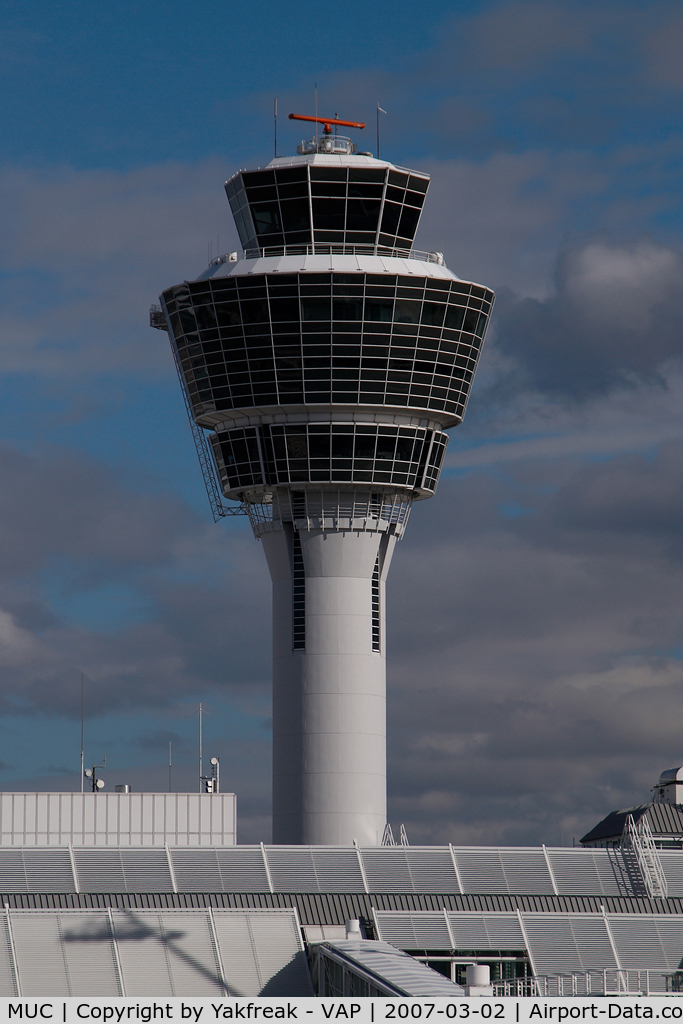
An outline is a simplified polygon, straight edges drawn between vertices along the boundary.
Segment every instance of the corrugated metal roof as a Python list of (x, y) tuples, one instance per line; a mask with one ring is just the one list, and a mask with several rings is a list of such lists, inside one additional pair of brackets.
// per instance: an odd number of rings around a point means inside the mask
[(557, 897), (512, 895), (400, 894), (264, 894), (260, 893), (98, 894), (12, 894), (0, 895), (0, 904), (7, 904), (13, 909), (103, 909), (110, 908), (135, 910), (224, 908), (229, 909), (278, 909), (295, 908), (303, 925), (343, 925), (347, 919), (360, 918), (371, 921), (373, 908), (378, 910), (411, 912), (420, 911), (457, 912), (461, 911), (498, 912), (560, 913), (598, 913), (603, 906), (609, 914), (647, 914), (673, 918), (683, 915), (683, 897), (672, 897), (665, 900), (651, 900), (647, 898), (596, 896)]
[(94, 909), (85, 910), (15, 909), (0, 911), (6, 938), (0, 945), (0, 996), (132, 996), (313, 995), (297, 916), (294, 909), (259, 910), (138, 908)]
[(580, 840), (581, 843), (589, 843), (613, 841), (618, 841), (621, 837), (627, 816), (631, 813), (636, 823), (645, 813), (654, 838), (678, 838), (683, 837), (683, 806), (664, 803), (650, 803), (635, 807), (623, 809), (611, 812)]
[[(643, 883), (618, 850), (594, 848), (394, 847), (362, 849), (325, 847), (275, 847), (248, 846), (215, 848), (104, 847), (98, 848), (39, 847), (0, 849), (0, 892), (53, 894), (137, 892), (142, 894), (216, 892), (255, 896), (277, 893), (317, 894), (327, 899), (370, 893), (383, 896), (428, 895), (524, 896), (550, 899), (554, 896), (638, 897), (644, 893)], [(683, 896), (683, 854), (675, 851), (661, 851), (660, 857), (671, 896)]]
[(356, 965), (382, 983), (383, 982), (397, 993), (409, 997), (424, 997), (428, 998), (441, 997), (452, 998), (464, 995), (464, 989), (450, 981), (442, 975), (408, 956), (387, 942), (363, 940), (357, 941), (347, 940), (343, 941), (327, 942), (316, 948), (318, 955), (325, 955), (326, 949), (338, 955), (339, 960), (345, 961), (351, 968)]
[(683, 926), (675, 918), (651, 914), (587, 913), (535, 913), (526, 911), (517, 913), (423, 912), (375, 911), (377, 936), (407, 950), (466, 954), (474, 950), (484, 952), (498, 950), (512, 952), (526, 949), (536, 975), (621, 969), (648, 970), (663, 973), (677, 969), (683, 956)]

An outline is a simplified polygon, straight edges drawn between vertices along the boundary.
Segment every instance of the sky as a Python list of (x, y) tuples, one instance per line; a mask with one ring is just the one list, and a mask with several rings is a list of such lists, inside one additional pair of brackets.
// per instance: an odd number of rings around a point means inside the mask
[[(270, 840), (270, 584), (264, 557), (243, 516), (213, 524), (165, 334), (148, 328), (148, 309), (164, 288), (202, 273), (210, 253), (238, 248), (222, 184), (239, 167), (264, 165), (272, 156), (272, 108), (312, 114), (316, 86), (319, 111), (368, 122), (361, 148), (373, 148), (376, 103), (382, 105), (382, 156), (433, 176), (416, 247), (442, 251), (456, 275), (495, 288), (496, 307), (464, 424), (453, 432), (437, 496), (416, 506), (392, 565), (388, 588), (389, 816), (395, 830), (404, 822), (411, 843), (571, 845), (609, 811), (646, 802), (661, 771), (683, 764), (683, 194), (683, 63), (683, 11), (670, 0), (464, 1), (459, 3), (339, 0), (333, 11), (314, 1), (200, 7), (171, 0), (108, 4), (3, 0), (0, 36), (0, 140), (0, 789), (79, 789), (81, 678), (85, 697), (85, 763), (102, 763), (107, 789), (166, 790), (171, 743), (173, 789), (196, 789), (199, 703), (204, 708), (204, 755), (220, 755), (222, 788), (237, 791), (240, 842)], [(278, 150), (294, 152), (301, 131), (281, 116)]]

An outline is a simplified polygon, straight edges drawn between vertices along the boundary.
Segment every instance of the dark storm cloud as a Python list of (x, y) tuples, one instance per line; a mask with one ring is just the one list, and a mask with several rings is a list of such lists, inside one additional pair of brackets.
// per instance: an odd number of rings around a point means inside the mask
[[(123, 484), (117, 475), (97, 461), (55, 448), (34, 456), (5, 446), (0, 451), (0, 472), (4, 481), (0, 501), (0, 705), (6, 712), (79, 714), (81, 670), (89, 680), (89, 714), (124, 708), (162, 707), (191, 693), (216, 688), (227, 691), (261, 683), (268, 670), (265, 661), (248, 654), (251, 638), (265, 633), (260, 613), (267, 573), (253, 568), (261, 553), (248, 532), (204, 525), (179, 498), (162, 492), (144, 493)], [(110, 587), (142, 602), (142, 621), (124, 621), (111, 627), (106, 621)], [(105, 601), (105, 619), (102, 628), (89, 624), (90, 607)]]
[[(550, 495), (539, 490), (530, 472), (524, 497), (529, 513), (512, 519), (500, 514), (511, 479), (473, 476), (442, 483), (434, 501), (415, 508), (406, 538), (398, 548), (389, 581), (389, 714), (391, 815), (407, 823), (411, 840), (495, 843), (565, 842), (584, 833), (611, 808), (646, 801), (660, 771), (683, 761), (680, 738), (683, 727), (683, 566), (669, 555), (683, 501), (682, 444), (674, 440), (650, 460), (632, 456), (587, 466), (566, 459), (563, 479)], [(514, 474), (522, 492), (526, 467)]]
[(154, 752), (167, 752), (171, 743), (176, 749), (181, 749), (187, 745), (186, 739), (178, 733), (170, 730), (157, 730), (138, 737), (133, 741), (133, 745), (141, 749)]
[(514, 378), (515, 391), (523, 385), (557, 397), (583, 398), (629, 381), (663, 380), (661, 372), (664, 363), (682, 356), (683, 310), (680, 299), (683, 276), (683, 255), (677, 250), (648, 241), (626, 244), (593, 241), (565, 252), (559, 259), (555, 280), (556, 293), (547, 299), (518, 298), (508, 293), (500, 294), (496, 312), (496, 345), (522, 372)]
[(671, 542), (679, 548), (683, 518), (683, 443), (679, 440), (672, 440), (661, 445), (657, 457), (648, 459), (641, 455), (632, 455), (584, 466), (572, 479), (556, 492), (549, 504), (548, 515), (556, 526), (582, 532), (608, 533), (616, 538), (615, 543), (623, 544), (623, 534), (652, 539), (658, 543), (666, 543), (669, 551)]

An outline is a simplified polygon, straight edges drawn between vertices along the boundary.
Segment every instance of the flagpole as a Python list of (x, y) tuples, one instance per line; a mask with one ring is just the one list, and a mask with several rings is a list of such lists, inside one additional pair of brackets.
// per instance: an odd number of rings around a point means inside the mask
[(380, 113), (387, 113), (384, 109), (380, 107), (379, 102), (377, 102), (376, 119), (376, 123), (377, 159), (381, 158), (380, 157)]

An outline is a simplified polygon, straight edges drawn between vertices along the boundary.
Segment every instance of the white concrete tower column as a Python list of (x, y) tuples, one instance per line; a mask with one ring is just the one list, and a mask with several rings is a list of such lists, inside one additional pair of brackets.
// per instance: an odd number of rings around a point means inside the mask
[(384, 589), (396, 537), (391, 524), (381, 520), (368, 520), (358, 529), (309, 528), (305, 520), (295, 525), (288, 523), (261, 535), (273, 582), (273, 835), (274, 843), (349, 845), (355, 838), (362, 846), (379, 844), (386, 821), (386, 678)]

